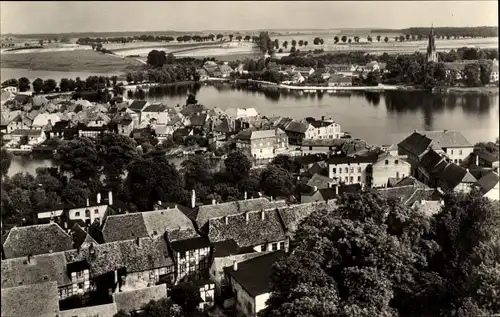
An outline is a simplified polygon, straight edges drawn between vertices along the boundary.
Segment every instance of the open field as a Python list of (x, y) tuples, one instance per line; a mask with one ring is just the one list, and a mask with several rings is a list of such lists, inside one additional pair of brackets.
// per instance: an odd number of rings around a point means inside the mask
[(0, 58), (0, 64), (2, 68), (13, 68), (50, 71), (89, 72), (102, 73), (121, 72), (135, 69), (139, 66), (141, 66), (141, 62), (131, 59), (126, 59), (114, 56), (110, 56), (89, 50), (75, 50), (73, 51), (39, 52), (19, 54), (2, 54)]

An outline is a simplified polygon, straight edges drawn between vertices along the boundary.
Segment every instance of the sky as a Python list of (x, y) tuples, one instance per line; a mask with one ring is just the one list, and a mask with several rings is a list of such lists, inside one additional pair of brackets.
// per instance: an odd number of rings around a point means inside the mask
[(434, 25), (435, 26), (498, 26), (498, 5), (496, 1), (479, 1), (301, 1), (184, 1), (152, 2), (146, 1), (122, 1), (118, 2), (96, 1), (42, 1), (38, 2), (18, 1), (0, 1), (0, 34), (15, 33), (19, 34), (40, 33), (155, 31), (253, 30), (270, 29), (325, 29), (348, 28), (402, 28)]

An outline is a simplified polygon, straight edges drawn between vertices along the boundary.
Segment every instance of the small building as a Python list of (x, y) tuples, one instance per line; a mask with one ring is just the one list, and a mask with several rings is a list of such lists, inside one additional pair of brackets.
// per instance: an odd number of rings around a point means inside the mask
[(13, 93), (17, 93), (18, 91), (17, 87), (13, 86), (6, 86), (8, 87), (4, 87), (3, 86), (2, 91)]
[(170, 117), (167, 106), (162, 104), (152, 104), (146, 107), (141, 111), (140, 120), (141, 123), (146, 122), (150, 122), (151, 119), (155, 119), (157, 124), (167, 124), (169, 121)]
[(305, 133), (305, 139), (338, 139), (344, 137), (345, 133), (341, 131), (341, 125), (330, 118), (326, 118), (322, 117), (321, 120), (311, 120), (307, 123), (309, 124)]
[(352, 86), (352, 77), (344, 76), (340, 74), (332, 74), (328, 79), (328, 86), (331, 87), (345, 87)]
[(499, 81), (499, 64), (497, 60), (495, 58), (492, 63), (492, 67), (490, 75), (490, 83), (498, 83)]
[(437, 186), (445, 190), (455, 191), (456, 192), (461, 191), (466, 192), (470, 191), (471, 187), (477, 182), (476, 178), (466, 169), (454, 163), (450, 163), (439, 173), (438, 177)]
[(200, 82), (201, 81), (205, 81), (209, 79), (209, 75), (207, 71), (204, 69), (197, 69), (196, 71), (199, 77)]
[(222, 78), (226, 78), (230, 76), (230, 75), (234, 70), (228, 65), (226, 64), (222, 64), (224, 65), (220, 65), (219, 68), (220, 75)]
[(476, 182), (476, 184), (483, 195), (483, 196), (496, 201), (500, 200), (500, 195), (499, 176), (497, 173), (492, 171), (481, 178)]
[(288, 138), (285, 131), (278, 128), (274, 129), (253, 131), (249, 130), (241, 131), (236, 137), (236, 147), (250, 153), (257, 164), (271, 161), (275, 156), (288, 148)]
[(230, 285), (235, 297), (236, 309), (243, 314), (247, 316), (256, 316), (257, 313), (266, 307), (266, 302), (269, 298), (271, 293), (270, 280), (272, 272), (272, 265), (286, 254), (282, 251), (277, 251), (239, 263), (235, 262), (233, 266), (224, 269)]
[(407, 162), (401, 157), (392, 155), (386, 151), (379, 156), (377, 160), (372, 166), (372, 180), (371, 187), (385, 187), (387, 184), (389, 179), (394, 179), (398, 181), (405, 178), (407, 176), (411, 175), (411, 165)]

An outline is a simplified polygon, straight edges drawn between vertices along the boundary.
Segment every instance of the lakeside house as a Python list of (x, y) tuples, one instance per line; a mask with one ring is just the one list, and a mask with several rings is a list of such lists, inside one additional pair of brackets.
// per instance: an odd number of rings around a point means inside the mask
[(326, 118), (322, 116), (321, 120), (309, 120), (307, 129), (305, 132), (305, 139), (338, 139), (343, 137), (345, 133), (341, 131), (341, 125), (330, 118)]
[(261, 130), (245, 130), (240, 132), (236, 137), (236, 147), (250, 153), (251, 157), (257, 162), (268, 162), (278, 154), (288, 148), (288, 138), (286, 134), (282, 129), (276, 128), (277, 129)]
[(347, 87), (352, 86), (352, 77), (345, 76), (340, 74), (332, 74), (328, 79), (328, 86), (331, 87)]

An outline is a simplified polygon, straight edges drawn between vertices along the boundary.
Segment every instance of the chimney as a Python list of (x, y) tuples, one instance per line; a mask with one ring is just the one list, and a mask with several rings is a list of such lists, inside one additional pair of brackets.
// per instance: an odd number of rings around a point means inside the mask
[(332, 184), (331, 183), (327, 183), (327, 188), (331, 188), (332, 186)]
[(97, 196), (97, 204), (100, 204), (101, 202), (101, 193), (98, 193)]
[(86, 206), (89, 207), (90, 205), (89, 198), (87, 198), (86, 201)]
[(245, 220), (248, 224), (249, 220), (249, 212), (246, 212), (245, 215)]
[(476, 160), (475, 161), (477, 166), (479, 166), (479, 154), (477, 153), (475, 154), (475, 158)]
[(212, 205), (216, 205), (216, 199), (212, 199)]
[(263, 209), (261, 211), (261, 220), (264, 221), (265, 219), (265, 213)]
[(191, 195), (191, 208), (195, 208), (196, 204), (196, 195), (195, 190), (192, 190)]
[(31, 261), (31, 259), (32, 255), (30, 254), (29, 256), (28, 254), (27, 261), (29, 264)]
[(108, 203), (109, 205), (113, 205), (113, 197), (111, 189), (109, 192), (108, 190)]
[(321, 118), (321, 122), (323, 122), (325, 117), (326, 116), (322, 116)]
[(449, 131), (446, 129), (444, 129), (444, 133), (447, 133)]
[(285, 242), (285, 253), (288, 253), (289, 251), (289, 243), (287, 242)]
[(234, 261), (233, 262), (233, 270), (236, 271), (238, 270), (238, 265), (236, 260)]
[(339, 193), (339, 185), (335, 186), (335, 193), (338, 197)]
[(316, 192), (318, 190), (317, 186), (313, 186), (313, 192)]
[(245, 191), (244, 194), (244, 200), (247, 200), (247, 191)]
[(261, 197), (262, 197), (262, 193), (260, 192), (258, 192), (258, 196)]
[(225, 216), (224, 219), (226, 225), (228, 225), (228, 216)]
[(440, 200), (441, 205), (444, 206), (445, 204), (444, 200)]

